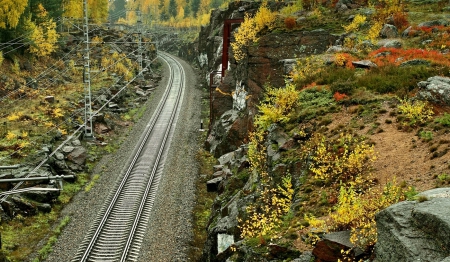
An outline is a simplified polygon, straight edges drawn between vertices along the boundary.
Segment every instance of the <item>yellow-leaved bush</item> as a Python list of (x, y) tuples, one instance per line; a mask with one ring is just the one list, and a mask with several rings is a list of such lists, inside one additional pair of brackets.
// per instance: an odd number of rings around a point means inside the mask
[(247, 219), (244, 221), (240, 220), (241, 223), (239, 227), (241, 231), (241, 237), (246, 238), (251, 238), (259, 236), (270, 236), (281, 223), (283, 216), (289, 212), (294, 192), (292, 187), (291, 176), (287, 175), (282, 178), (282, 183), (275, 188), (269, 188), (267, 187), (263, 189), (260, 196), (258, 197), (258, 201), (252, 205), (248, 206), (246, 210), (247, 214)]
[(249, 44), (257, 42), (258, 40), (257, 34), (266, 27), (271, 30), (275, 25), (276, 17), (276, 13), (271, 11), (267, 6), (267, 2), (264, 2), (259, 8), (257, 13), (253, 18), (248, 14), (245, 15), (244, 20), (241, 24), (237, 31), (234, 35), (235, 41), (231, 43), (231, 45), (234, 55), (234, 57), (238, 62), (245, 58), (245, 53), (244, 48), (246, 48)]
[(265, 130), (273, 123), (283, 123), (288, 122), (291, 118), (295, 108), (299, 103), (299, 97), (300, 91), (298, 91), (294, 85), (290, 83), (286, 83), (286, 86), (283, 88), (275, 88), (267, 85), (267, 87), (264, 98), (259, 108), (260, 114), (256, 117), (255, 124), (258, 128)]
[(338, 201), (335, 207), (335, 212), (330, 214), (331, 222), (331, 226), (336, 230), (351, 230), (351, 242), (358, 246), (365, 247), (374, 245), (377, 240), (377, 235), (375, 218), (375, 214), (389, 206), (405, 199), (404, 194), (404, 190), (399, 186), (398, 186), (395, 180), (389, 183), (388, 183), (382, 188), (372, 188), (363, 193), (357, 192), (353, 186), (349, 186), (341, 185)]
[(57, 43), (59, 35), (56, 31), (56, 23), (52, 19), (48, 17), (48, 13), (42, 5), (43, 4), (38, 4), (37, 17), (44, 22), (36, 24), (32, 21), (30, 16), (25, 23), (27, 29), (31, 32), (30, 39), (32, 43), (29, 48), (29, 52), (38, 56), (42, 57), (47, 56), (52, 53), (58, 48)]
[(355, 137), (350, 134), (341, 134), (338, 140), (334, 141), (327, 141), (325, 137), (321, 134), (316, 134), (310, 141), (313, 151), (312, 162), (310, 166), (310, 170), (316, 179), (327, 181), (336, 182), (340, 181), (349, 182), (359, 185), (363, 184), (366, 181), (370, 180), (371, 163), (376, 160), (376, 154), (373, 145), (369, 145), (361, 139)]
[(343, 26), (344, 29), (347, 33), (352, 32), (358, 31), (361, 26), (365, 23), (367, 18), (363, 15), (357, 14), (353, 19), (353, 20), (349, 25)]
[(296, 83), (300, 82), (304, 82), (308, 80), (323, 70), (324, 61), (320, 58), (317, 56), (311, 56), (305, 58), (297, 59), (296, 64), (295, 64), (293, 69), (290, 73), (289, 77)]
[(423, 123), (428, 120), (431, 119), (434, 113), (427, 102), (418, 100), (412, 101), (405, 99), (400, 99), (400, 103), (397, 107), (401, 113), (405, 116), (408, 122), (404, 122), (404, 124), (412, 126)]
[(250, 168), (253, 174), (258, 175), (261, 188), (257, 200), (246, 208), (246, 216), (245, 220), (239, 219), (241, 233), (241, 237), (246, 239), (258, 236), (267, 236), (274, 233), (274, 229), (278, 228), (282, 220), (282, 217), (289, 212), (294, 193), (290, 174), (284, 175), (278, 185), (271, 183), (271, 178), (267, 171), (267, 150), (264, 144), (266, 133), (260, 129), (251, 134), (250, 138), (248, 154), (250, 163)]

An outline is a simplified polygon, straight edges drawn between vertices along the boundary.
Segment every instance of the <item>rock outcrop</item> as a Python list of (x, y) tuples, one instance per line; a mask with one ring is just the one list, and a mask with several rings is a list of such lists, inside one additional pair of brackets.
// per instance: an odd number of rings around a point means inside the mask
[(418, 85), (420, 89), (417, 95), (418, 98), (427, 100), (436, 103), (441, 104), (450, 105), (450, 77), (435, 76), (429, 78), (425, 81), (419, 82)]
[(418, 261), (431, 262), (448, 261), (450, 254), (450, 217), (448, 211), (450, 208), (450, 188), (442, 188), (426, 191), (418, 195), (421, 201), (406, 201), (395, 204), (377, 214), (376, 218), (378, 237), (378, 241), (375, 247), (376, 261), (379, 262), (404, 261)]

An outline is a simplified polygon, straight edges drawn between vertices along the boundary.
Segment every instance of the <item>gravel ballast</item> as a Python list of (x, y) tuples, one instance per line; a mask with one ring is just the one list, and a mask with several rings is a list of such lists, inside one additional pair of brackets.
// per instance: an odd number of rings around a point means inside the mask
[[(189, 243), (192, 239), (192, 210), (195, 203), (195, 181), (198, 175), (198, 168), (195, 156), (200, 147), (199, 134), (201, 111), (201, 102), (202, 90), (197, 84), (195, 72), (187, 63), (179, 59), (186, 71), (186, 88), (181, 110), (171, 144), (148, 226), (146, 236), (142, 244), (139, 261), (188, 261)], [(59, 237), (53, 248), (53, 251), (45, 261), (52, 262), (69, 262), (75, 255), (79, 246), (104, 203), (126, 164), (150, 118), (155, 110), (167, 84), (168, 77), (164, 75), (158, 87), (146, 103), (147, 108), (143, 116), (125, 136), (119, 149), (113, 154), (103, 157), (93, 170), (92, 174), (102, 174), (90, 192), (80, 191), (64, 209), (61, 213), (61, 219), (69, 215), (70, 221)], [(163, 71), (167, 73), (167, 65), (163, 63)]]

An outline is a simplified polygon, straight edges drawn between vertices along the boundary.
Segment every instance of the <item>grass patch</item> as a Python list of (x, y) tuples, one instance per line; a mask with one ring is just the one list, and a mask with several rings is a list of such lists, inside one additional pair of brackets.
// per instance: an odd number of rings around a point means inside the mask
[(194, 237), (191, 244), (191, 248), (189, 254), (190, 261), (199, 261), (201, 256), (203, 247), (206, 240), (207, 234), (206, 228), (207, 228), (211, 213), (211, 209), (216, 193), (214, 192), (207, 192), (206, 186), (206, 182), (211, 176), (213, 171), (213, 167), (216, 163), (216, 159), (206, 151), (200, 150), (197, 154), (197, 159), (200, 165), (200, 174), (202, 174), (197, 180), (196, 184), (197, 198), (196, 204), (193, 211), (194, 222), (193, 227)]
[(91, 180), (87, 185), (84, 190), (86, 191), (84, 192), (89, 192), (95, 184), (96, 182), (100, 177), (100, 175), (99, 174), (95, 174)]

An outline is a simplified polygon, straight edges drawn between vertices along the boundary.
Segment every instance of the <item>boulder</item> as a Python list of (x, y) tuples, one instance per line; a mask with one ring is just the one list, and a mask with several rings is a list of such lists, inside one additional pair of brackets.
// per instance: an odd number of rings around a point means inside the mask
[(34, 201), (42, 203), (50, 203), (58, 197), (60, 193), (59, 191), (30, 191), (28, 192), (22, 193), (22, 195)]
[(75, 147), (73, 151), (72, 151), (67, 155), (67, 159), (73, 163), (81, 166), (85, 164), (87, 156), (87, 152), (85, 148), (80, 146), (79, 147)]
[(401, 48), (402, 46), (402, 42), (400, 40), (394, 39), (385, 39), (378, 41), (377, 46), (381, 47), (392, 48)]
[(17, 212), (24, 216), (32, 216), (37, 214), (37, 207), (28, 201), (23, 198), (16, 196), (10, 196), (11, 200), (15, 207), (18, 209)]
[(336, 232), (325, 234), (322, 239), (318, 241), (314, 248), (312, 252), (316, 258), (323, 262), (333, 262), (344, 259), (343, 255), (341, 251), (344, 250), (344, 251), (351, 250), (348, 256), (355, 259), (351, 261), (358, 261), (364, 254), (361, 249), (357, 248), (355, 245), (350, 242), (350, 231), (342, 231)]
[(377, 65), (369, 60), (363, 60), (359, 61), (352, 61), (352, 65), (357, 68), (362, 68), (366, 69), (368, 68), (377, 67)]
[(419, 90), (417, 94), (418, 98), (441, 104), (450, 105), (450, 77), (435, 76), (429, 78), (425, 81), (422, 81), (418, 83)]
[(381, 30), (380, 32), (380, 36), (383, 38), (395, 38), (399, 36), (398, 29), (393, 25), (389, 24), (385, 24)]
[(207, 190), (209, 192), (214, 192), (218, 191), (219, 185), (224, 179), (223, 175), (212, 179), (206, 182)]
[(448, 21), (444, 19), (442, 19), (438, 20), (426, 21), (418, 24), (418, 27), (424, 27), (441, 26), (448, 26), (449, 24), (449, 22)]
[(376, 217), (378, 241), (375, 247), (375, 251), (377, 262), (400, 261), (421, 261), (426, 262), (441, 261), (450, 256), (450, 251), (448, 248), (450, 245), (450, 216), (447, 214), (450, 209), (450, 188), (440, 188), (423, 192), (419, 195), (429, 200), (424, 202), (414, 201), (406, 201), (395, 204), (378, 213)]
[(409, 66), (430, 66), (431, 64), (431, 62), (423, 59), (413, 59), (404, 62), (400, 64), (400, 67)]

